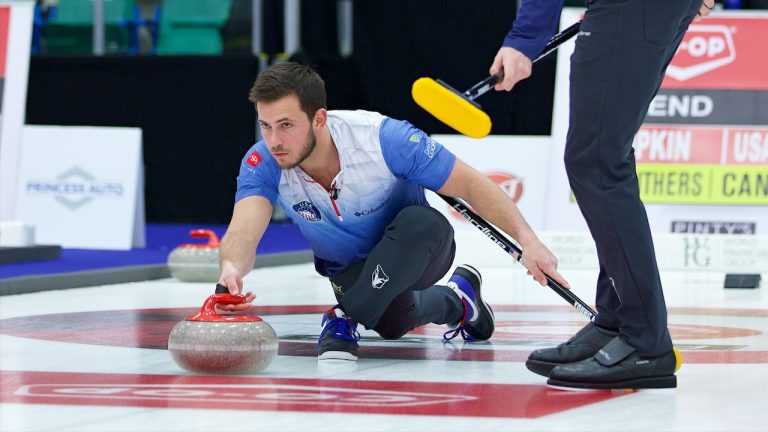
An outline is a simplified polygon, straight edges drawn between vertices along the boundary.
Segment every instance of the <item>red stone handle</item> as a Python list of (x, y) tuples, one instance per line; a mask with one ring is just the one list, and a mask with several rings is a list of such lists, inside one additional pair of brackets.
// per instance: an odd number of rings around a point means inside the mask
[(211, 247), (219, 247), (219, 239), (217, 235), (214, 231), (207, 229), (197, 229), (189, 231), (189, 235), (194, 238), (207, 238), (208, 242), (206, 246)]
[(249, 315), (221, 315), (216, 312), (215, 306), (218, 304), (240, 304), (245, 302), (245, 296), (239, 294), (235, 295), (227, 293), (217, 293), (209, 296), (196, 314), (186, 318), (187, 321), (214, 322), (250, 322), (263, 321), (260, 317)]

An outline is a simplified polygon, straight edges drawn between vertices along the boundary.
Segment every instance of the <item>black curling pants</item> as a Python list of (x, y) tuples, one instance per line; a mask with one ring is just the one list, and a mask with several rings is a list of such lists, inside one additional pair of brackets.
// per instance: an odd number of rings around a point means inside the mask
[(455, 254), (455, 245), (452, 226), (441, 213), (431, 207), (411, 206), (403, 209), (386, 229), (382, 238), (366, 259), (353, 263), (340, 272), (330, 277), (337, 299), (345, 312), (354, 320), (377, 332), (385, 339), (398, 339), (414, 328), (430, 323), (442, 324), (459, 322), (464, 311), (459, 299), (448, 287), (433, 285), (449, 271)]
[(571, 60), (570, 89), (570, 126), (566, 142), (565, 163), (570, 184), (596, 244), (600, 264), (596, 303), (598, 311), (596, 324), (617, 329), (642, 354), (651, 356), (670, 351), (672, 344), (667, 325), (667, 313), (646, 212), (640, 199), (632, 142), (661, 83), (665, 71), (689, 24), (701, 5), (702, 0), (590, 0)]

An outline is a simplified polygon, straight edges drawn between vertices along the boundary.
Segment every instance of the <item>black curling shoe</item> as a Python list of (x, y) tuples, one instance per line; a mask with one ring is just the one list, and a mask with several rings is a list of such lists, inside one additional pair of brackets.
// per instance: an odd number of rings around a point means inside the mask
[(597, 326), (590, 322), (566, 342), (559, 345), (553, 348), (539, 349), (532, 352), (526, 362), (526, 366), (530, 371), (543, 376), (548, 377), (552, 369), (557, 365), (576, 362), (582, 360), (592, 357), (598, 350), (604, 346), (619, 334), (619, 331), (610, 330)]
[(560, 365), (552, 369), (547, 384), (553, 387), (580, 389), (632, 389), (673, 388), (677, 386), (675, 373), (678, 365), (677, 355), (673, 349), (659, 356), (649, 357), (639, 355), (633, 347), (620, 337), (616, 337), (590, 358), (578, 362)]

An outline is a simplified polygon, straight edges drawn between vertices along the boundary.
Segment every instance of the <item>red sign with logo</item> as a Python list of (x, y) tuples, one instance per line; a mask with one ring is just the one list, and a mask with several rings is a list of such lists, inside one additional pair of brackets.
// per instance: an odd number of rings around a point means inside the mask
[[(517, 203), (522, 197), (524, 190), (524, 179), (513, 174), (506, 172), (497, 171), (495, 172), (488, 172), (484, 173), (487, 177), (495, 183), (511, 198), (513, 202)], [(457, 212), (456, 212), (451, 206), (447, 206), (450, 212), (458, 221), (467, 222), (466, 219)]]
[(666, 89), (733, 89), (768, 90), (768, 62), (765, 61), (768, 37), (765, 18), (755, 17), (743, 17), (721, 18), (706, 18), (699, 23), (691, 24), (676, 54), (668, 68), (662, 86)]
[(768, 164), (768, 128), (755, 127), (695, 125), (651, 124), (642, 126), (634, 139), (635, 158), (638, 163), (668, 163), (740, 165), (761, 165)]
[(485, 175), (496, 183), (516, 204), (522, 196), (524, 188), (523, 179), (513, 174), (505, 172), (490, 172)]

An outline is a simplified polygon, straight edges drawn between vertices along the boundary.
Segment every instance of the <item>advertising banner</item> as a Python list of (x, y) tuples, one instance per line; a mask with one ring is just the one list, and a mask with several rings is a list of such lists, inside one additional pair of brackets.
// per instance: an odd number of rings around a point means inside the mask
[[(759, 234), (768, 234), (768, 52), (764, 43), (768, 38), (768, 14), (759, 12), (719, 12), (691, 25), (667, 71), (660, 90), (649, 106), (645, 122), (633, 141), (640, 190), (653, 232)], [(552, 158), (551, 168), (553, 175), (550, 185), (546, 229), (569, 230), (586, 228), (571, 194), (561, 159)], [(568, 88), (569, 58), (574, 46), (570, 43), (559, 50), (553, 128), (553, 151), (563, 153), (568, 125)], [(566, 26), (577, 20), (582, 10), (564, 10), (560, 26)]]
[(67, 248), (108, 249), (127, 249), (144, 247), (144, 208), (141, 129), (135, 128), (100, 127), (27, 126), (24, 129), (18, 188), (17, 218), (34, 225), (37, 242), (43, 244), (57, 244)]
[[(669, 233), (653, 233), (658, 268), (663, 271), (684, 271), (688, 272), (709, 271), (727, 273), (756, 274), (765, 273), (768, 268), (768, 236), (735, 236)], [(541, 240), (558, 257), (558, 270), (599, 270), (599, 262), (594, 242), (589, 233), (570, 231), (566, 232), (546, 231), (538, 233)], [(455, 262), (482, 262), (484, 267), (516, 268), (511, 257), (487, 239), (478, 229), (472, 231), (456, 231), (456, 239), (457, 249)]]
[[(483, 173), (500, 187), (516, 204), (530, 225), (535, 229), (543, 228), (548, 182), (547, 170), (551, 144), (549, 136), (491, 136), (481, 139), (474, 139), (461, 135), (433, 135), (432, 138), (443, 145), (458, 157), (472, 167)], [(431, 205), (445, 214), (456, 229), (476, 229), (461, 216), (436, 195), (429, 193), (428, 198)]]

